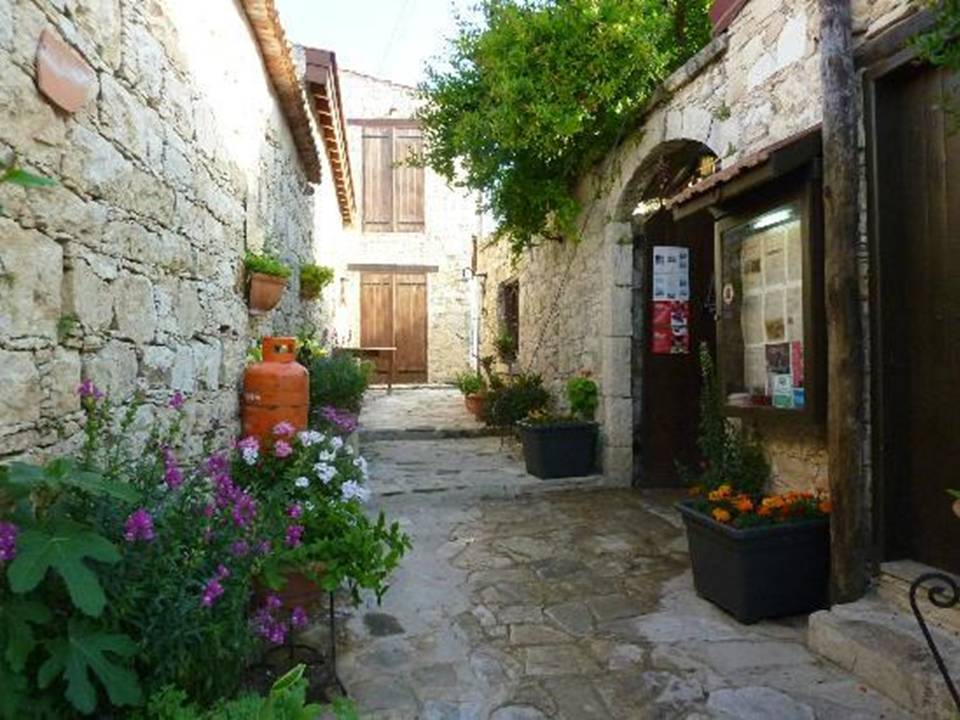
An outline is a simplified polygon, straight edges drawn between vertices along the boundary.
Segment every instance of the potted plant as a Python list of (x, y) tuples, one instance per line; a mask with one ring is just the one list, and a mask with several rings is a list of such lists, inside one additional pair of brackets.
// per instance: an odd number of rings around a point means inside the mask
[(593, 420), (598, 403), (598, 387), (586, 372), (569, 380), (565, 387), (572, 414), (565, 416), (557, 416), (541, 411), (530, 414), (519, 426), (527, 472), (541, 478), (556, 478), (588, 475), (595, 470), (598, 424)]
[(244, 262), (249, 289), (248, 296), (248, 303), (251, 310), (255, 315), (271, 311), (279, 302), (287, 285), (287, 279), (291, 272), (290, 268), (275, 257), (266, 253), (260, 254), (249, 252), (245, 255)]
[(483, 417), (486, 401), (486, 381), (482, 375), (478, 372), (464, 372), (457, 375), (454, 382), (456, 386), (464, 396), (466, 409), (474, 416), (479, 419)]
[(698, 594), (727, 611), (744, 623), (811, 612), (826, 606), (829, 575), (829, 502), (815, 491), (764, 496), (763, 491), (769, 480), (771, 470), (760, 445), (748, 437), (742, 426), (735, 426), (722, 414), (722, 402), (710, 353), (703, 345), (700, 354), (703, 381), (699, 442), (704, 458), (701, 474), (693, 479), (692, 498), (677, 505), (687, 529), (694, 584)]
[(334, 279), (334, 270), (327, 266), (322, 266), (308, 263), (300, 266), (299, 274), (300, 286), (300, 298), (306, 300), (313, 300), (319, 297), (324, 288), (328, 286)]

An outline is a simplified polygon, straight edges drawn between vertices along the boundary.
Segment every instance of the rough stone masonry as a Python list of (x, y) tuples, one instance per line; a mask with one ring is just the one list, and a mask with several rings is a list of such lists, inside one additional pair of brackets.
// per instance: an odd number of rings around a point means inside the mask
[[(240, 4), (225, 0), (0, 0), (0, 157), (57, 180), (54, 188), (29, 190), (7, 186), (0, 190), (0, 274), (0, 459), (67, 449), (76, 438), (82, 415), (74, 386), (89, 376), (118, 402), (127, 402), (138, 389), (148, 398), (136, 421), (141, 429), (174, 389), (186, 393), (190, 436), (197, 447), (210, 432), (223, 440), (236, 432), (238, 385), (250, 339), (272, 331), (292, 332), (321, 311), (298, 301), (295, 276), (279, 309), (262, 321), (247, 315), (241, 260), (246, 249), (268, 248), (290, 264), (313, 260), (313, 193), (264, 65), (256, 39)], [(43, 30), (52, 30), (79, 54), (96, 76), (92, 95), (75, 114), (65, 113), (37, 91), (35, 56)]]

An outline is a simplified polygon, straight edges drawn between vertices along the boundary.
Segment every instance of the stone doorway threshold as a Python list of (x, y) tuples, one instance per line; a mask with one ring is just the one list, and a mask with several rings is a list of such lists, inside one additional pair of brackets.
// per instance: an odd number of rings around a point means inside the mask
[[(883, 564), (875, 588), (862, 600), (815, 613), (810, 617), (807, 638), (810, 649), (855, 675), (865, 683), (921, 718), (949, 720), (956, 718), (956, 710), (909, 605), (909, 588), (916, 576), (934, 569), (912, 561), (898, 561)], [(926, 600), (926, 593), (920, 591), (919, 605), (955, 682), (960, 681), (960, 607), (941, 611)]]

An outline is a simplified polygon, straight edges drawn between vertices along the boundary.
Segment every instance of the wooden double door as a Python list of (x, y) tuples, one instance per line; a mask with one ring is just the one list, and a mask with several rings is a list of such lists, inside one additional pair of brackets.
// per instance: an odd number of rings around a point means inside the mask
[(886, 559), (906, 558), (960, 573), (960, 519), (953, 514), (948, 489), (960, 488), (960, 210), (960, 117), (949, 110), (960, 101), (960, 75), (911, 62), (873, 81), (872, 190), (876, 266), (873, 310), (875, 317), (875, 385), (877, 469), (883, 491), (881, 526)]
[[(413, 383), (426, 382), (428, 378), (428, 331), (427, 278), (425, 273), (377, 271), (361, 273), (360, 322), (362, 347), (395, 347), (394, 368), (394, 381), (398, 383)], [(382, 353), (376, 360), (379, 381), (386, 380), (388, 369), (388, 357)]]

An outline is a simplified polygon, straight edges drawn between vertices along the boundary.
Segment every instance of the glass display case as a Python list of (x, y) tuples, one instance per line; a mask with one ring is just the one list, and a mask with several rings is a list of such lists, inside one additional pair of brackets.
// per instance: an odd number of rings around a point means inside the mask
[(813, 260), (820, 256), (818, 233), (810, 233), (817, 215), (813, 193), (808, 190), (788, 197), (759, 202), (719, 222), (717, 228), (718, 367), (721, 389), (728, 412), (739, 414), (754, 411), (809, 417), (817, 409), (818, 373), (821, 368), (816, 330), (821, 327), (822, 262), (818, 267)]

